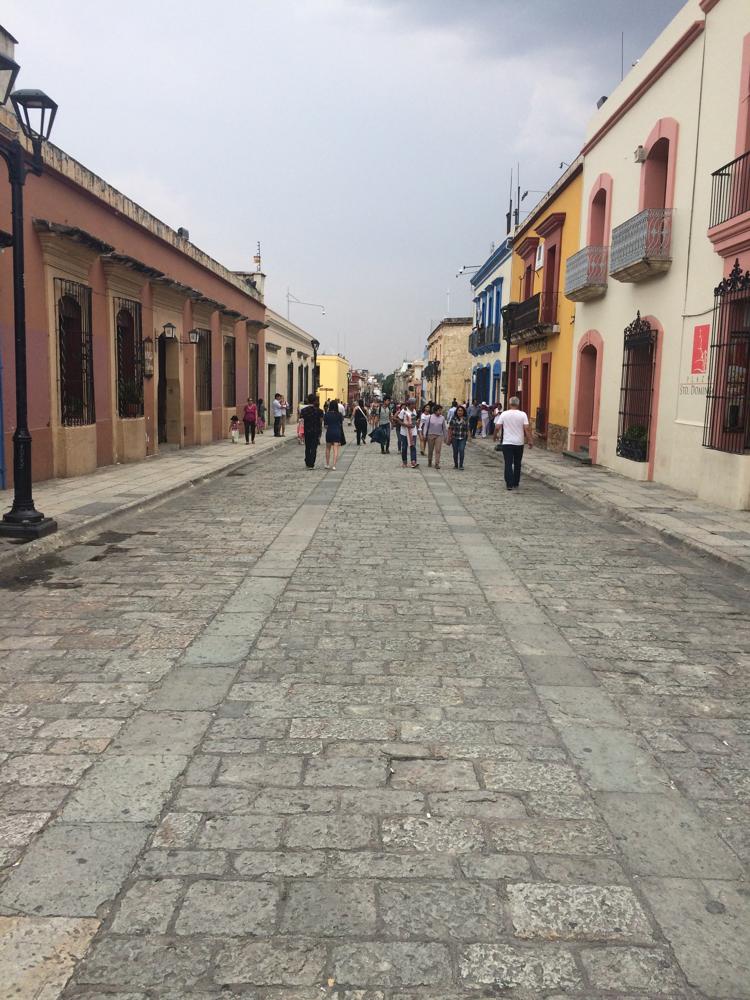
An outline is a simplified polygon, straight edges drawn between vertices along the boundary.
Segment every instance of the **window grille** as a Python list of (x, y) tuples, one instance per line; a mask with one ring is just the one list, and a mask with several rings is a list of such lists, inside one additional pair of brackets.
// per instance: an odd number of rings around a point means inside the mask
[(647, 320), (642, 319), (638, 311), (637, 317), (625, 330), (617, 447), (617, 454), (624, 458), (640, 462), (648, 462), (650, 445), (650, 429), (656, 349), (656, 331), (652, 329)]
[(236, 405), (236, 365), (235, 338), (232, 336), (225, 335), (223, 341), (223, 401), (225, 407), (232, 407)]
[(62, 426), (81, 426), (96, 423), (93, 376), (92, 310), (91, 289), (87, 286), (60, 278), (55, 278), (55, 297), (57, 303), (60, 413)]
[(715, 299), (703, 444), (707, 447), (726, 452), (739, 454), (750, 448), (750, 271), (743, 272), (737, 260), (730, 274), (715, 288)]
[(144, 416), (143, 348), (141, 304), (136, 301), (117, 297), (113, 299), (116, 333), (117, 373), (117, 393), (118, 413), (121, 418), (131, 418)]
[(212, 366), (211, 333), (210, 329), (199, 329), (196, 350), (196, 405), (198, 411), (210, 411), (212, 407)]

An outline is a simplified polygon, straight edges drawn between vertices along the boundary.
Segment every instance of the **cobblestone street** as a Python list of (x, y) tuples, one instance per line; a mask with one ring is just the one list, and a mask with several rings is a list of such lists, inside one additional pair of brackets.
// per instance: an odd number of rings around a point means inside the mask
[(464, 997), (750, 999), (750, 630), (747, 577), (669, 546), (526, 477), (518, 492), (506, 493), (496, 455), (472, 445), (464, 470), (402, 469), (396, 456), (348, 445), (335, 472), (305, 472), (300, 446), (293, 442), (252, 464), (174, 498), (36, 566), (3, 591), (0, 629), (0, 997), (86, 1000), (457, 1000)]

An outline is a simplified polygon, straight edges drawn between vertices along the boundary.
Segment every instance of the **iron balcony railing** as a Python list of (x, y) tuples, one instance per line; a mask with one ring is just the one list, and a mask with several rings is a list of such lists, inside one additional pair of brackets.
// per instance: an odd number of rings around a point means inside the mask
[(750, 211), (750, 150), (712, 174), (712, 189), (709, 228), (714, 227), (740, 215)]
[(468, 347), (470, 352), (476, 352), (483, 348), (495, 345), (499, 345), (500, 339), (500, 324), (492, 324), (474, 328), (470, 334), (468, 340)]
[(558, 295), (554, 293), (538, 293), (521, 302), (508, 304), (503, 310), (506, 337), (514, 343), (532, 339), (537, 336), (543, 335), (557, 324)]
[(567, 259), (566, 269), (565, 292), (566, 297), (574, 301), (583, 301), (603, 295), (606, 290), (608, 278), (609, 246), (587, 246)]
[(657, 273), (667, 269), (671, 261), (672, 210), (650, 208), (642, 211), (613, 230), (610, 269), (611, 275), (622, 280), (638, 280), (650, 273)]

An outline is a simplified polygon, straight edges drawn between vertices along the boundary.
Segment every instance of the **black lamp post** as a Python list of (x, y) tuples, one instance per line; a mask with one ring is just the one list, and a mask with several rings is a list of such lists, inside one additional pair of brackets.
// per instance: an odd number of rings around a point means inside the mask
[(20, 541), (29, 541), (57, 531), (57, 523), (36, 510), (32, 497), (31, 442), (27, 414), (27, 373), (24, 270), (23, 192), (27, 173), (42, 174), (42, 142), (48, 140), (58, 105), (39, 90), (19, 90), (11, 94), (11, 100), (22, 131), (32, 144), (33, 156), (29, 165), (26, 151), (16, 136), (11, 141), (0, 135), (0, 156), (6, 162), (11, 189), (14, 312), (16, 427), (13, 438), (14, 496), (12, 508), (0, 521), (0, 535)]
[(320, 347), (320, 342), (316, 339), (311, 339), (311, 345), (313, 353), (313, 374), (312, 387), (313, 395), (317, 395), (318, 389), (318, 380), (317, 357), (318, 351)]

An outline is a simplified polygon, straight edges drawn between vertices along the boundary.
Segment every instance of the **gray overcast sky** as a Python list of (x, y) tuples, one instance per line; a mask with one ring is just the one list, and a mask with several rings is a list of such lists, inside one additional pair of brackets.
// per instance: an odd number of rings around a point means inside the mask
[(187, 226), (195, 243), (234, 270), (250, 268), (257, 240), (262, 243), (268, 305), (284, 313), (287, 286), (300, 299), (324, 303), (328, 314), (294, 305), (291, 318), (320, 338), (324, 350), (346, 352), (354, 365), (389, 371), (407, 356), (421, 355), (430, 324), (446, 314), (450, 289), (452, 315), (469, 315), (470, 285), (454, 276), (461, 265), (479, 264), (505, 232), (510, 167), (520, 160), (522, 188), (546, 188), (576, 154), (597, 98), (613, 89), (620, 77), (620, 33), (624, 30), (626, 68), (644, 51), (682, 5), (680, 0), (390, 0), (131, 0), (126, 4), (88, 0), (4, 0), (3, 24), (18, 40), (19, 86), (43, 88), (61, 104), (53, 141), (173, 227)]

